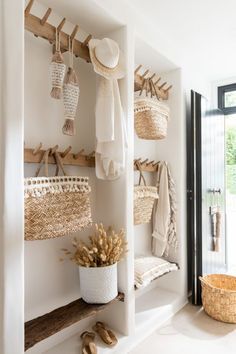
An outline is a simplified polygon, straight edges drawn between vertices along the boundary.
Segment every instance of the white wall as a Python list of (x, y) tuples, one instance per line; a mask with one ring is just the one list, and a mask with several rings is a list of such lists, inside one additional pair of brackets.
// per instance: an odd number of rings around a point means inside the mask
[(3, 0), (0, 6), (0, 43), (1, 47), (0, 58), (0, 164), (0, 242), (0, 311), (1, 315), (0, 322), (0, 352), (6, 354), (19, 354), (24, 352), (23, 321), (24, 316), (23, 307), (23, 286), (24, 282), (23, 271), (23, 186), (23, 170), (22, 166), (23, 156), (23, 49), (23, 1)]

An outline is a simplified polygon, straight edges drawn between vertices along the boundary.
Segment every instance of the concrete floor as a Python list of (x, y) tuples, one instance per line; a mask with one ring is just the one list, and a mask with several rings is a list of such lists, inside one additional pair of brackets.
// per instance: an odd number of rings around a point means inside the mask
[(232, 354), (236, 354), (236, 325), (232, 324), (227, 324), (216, 321), (209, 317), (200, 307), (196, 307), (188, 304), (177, 314), (169, 321), (156, 331), (137, 347), (129, 353), (132, 354), (182, 354)]

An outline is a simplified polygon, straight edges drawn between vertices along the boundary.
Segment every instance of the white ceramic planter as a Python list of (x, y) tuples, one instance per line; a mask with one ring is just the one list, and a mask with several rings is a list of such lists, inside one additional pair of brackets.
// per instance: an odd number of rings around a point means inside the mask
[(98, 303), (100, 304), (107, 303), (112, 300), (116, 297), (118, 293), (117, 284), (117, 263), (110, 266), (102, 267), (85, 267), (79, 266), (81, 296), (84, 301), (88, 303), (94, 304)]

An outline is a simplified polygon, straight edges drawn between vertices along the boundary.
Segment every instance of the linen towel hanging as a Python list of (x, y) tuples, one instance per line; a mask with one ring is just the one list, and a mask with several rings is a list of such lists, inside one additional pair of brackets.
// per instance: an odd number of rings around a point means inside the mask
[[(98, 129), (96, 132), (97, 142), (95, 158), (96, 160), (96, 176), (101, 179), (113, 180), (119, 178), (124, 171), (125, 167), (125, 159), (127, 143), (127, 138), (125, 122), (123, 110), (121, 104), (119, 89), (117, 80), (110, 80), (109, 84), (107, 79), (101, 77), (98, 78), (99, 82), (97, 97), (98, 101), (97, 101), (95, 114), (96, 118), (96, 126)], [(109, 89), (109, 93), (104, 93), (104, 88)]]
[[(91, 189), (88, 182), (88, 177), (66, 176), (62, 161), (60, 155), (56, 152), (54, 155), (57, 165), (56, 176), (52, 177), (48, 177), (48, 157), (51, 150), (49, 148), (44, 155), (34, 178), (25, 178), (24, 183), (25, 219), (25, 240), (40, 240), (53, 238), (68, 235), (73, 232), (79, 231), (85, 227), (90, 226), (92, 222), (89, 196)], [(45, 166), (45, 177), (38, 177), (41, 167)], [(65, 176), (57, 176), (60, 168)]]
[(176, 227), (176, 201), (174, 181), (173, 180), (168, 166), (166, 162), (159, 162), (158, 166), (157, 177), (157, 188), (159, 199), (155, 201), (153, 211), (153, 215), (152, 252), (154, 256), (160, 257), (164, 257), (168, 260), (172, 261), (176, 261), (176, 256), (178, 244), (177, 238)]
[(97, 89), (95, 115), (96, 125), (96, 138), (97, 140), (95, 158), (96, 164), (96, 176), (101, 179), (108, 180), (113, 180), (119, 178), (124, 171), (125, 167), (125, 161), (127, 142), (125, 119), (121, 102), (118, 80), (125, 76), (125, 68), (123, 56), (116, 42), (108, 38), (101, 39), (103, 40), (93, 39), (89, 40), (89, 48), (91, 61), (93, 65), (94, 70), (99, 76), (97, 80)]

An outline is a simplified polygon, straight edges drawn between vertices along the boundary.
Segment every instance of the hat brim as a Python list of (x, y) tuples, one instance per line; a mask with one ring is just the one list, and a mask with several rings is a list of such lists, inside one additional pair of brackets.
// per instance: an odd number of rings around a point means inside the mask
[(88, 44), (91, 62), (92, 62), (94, 69), (95, 72), (100, 75), (106, 78), (107, 79), (120, 79), (124, 77), (125, 75), (125, 69), (123, 53), (120, 50), (119, 60), (117, 65), (113, 68), (109, 68), (103, 65), (97, 58), (95, 54), (95, 49), (98, 44), (99, 44), (100, 40), (98, 39), (91, 39)]

